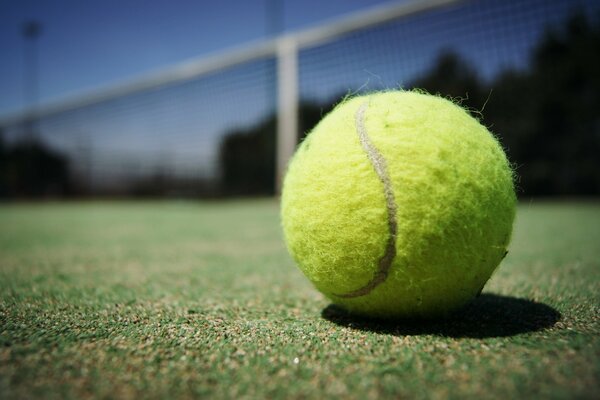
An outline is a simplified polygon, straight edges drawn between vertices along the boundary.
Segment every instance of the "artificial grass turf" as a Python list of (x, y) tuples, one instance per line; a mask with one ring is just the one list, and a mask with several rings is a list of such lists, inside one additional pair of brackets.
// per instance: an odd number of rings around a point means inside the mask
[(410, 321), (382, 322), (354, 318), (328, 303), (295, 268), (282, 243), (277, 203), (273, 200), (214, 203), (159, 202), (60, 203), (3, 205), (0, 209), (0, 398), (171, 398), (180, 397), (253, 398), (257, 397), (312, 398), (342, 396), (346, 398), (533, 398), (597, 398), (600, 394), (600, 204), (596, 202), (537, 202), (520, 204), (511, 251), (478, 300), (451, 320), (426, 322)]

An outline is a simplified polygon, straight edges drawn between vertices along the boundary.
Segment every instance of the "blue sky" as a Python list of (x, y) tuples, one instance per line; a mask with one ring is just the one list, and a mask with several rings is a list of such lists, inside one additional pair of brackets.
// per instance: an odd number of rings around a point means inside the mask
[(280, 3), (280, 28), (286, 31), (302, 29), (330, 18), (387, 2), (383, 0), (255, 0), (251, 1), (233, 0), (173, 0), (0, 0), (0, 89), (0, 115), (19, 110), (26, 104), (23, 85), (24, 41), (20, 31), (23, 21), (34, 19), (43, 23), (43, 32), (39, 39), (40, 101), (44, 102), (72, 93), (120, 81), (191, 58), (205, 55), (268, 37), (274, 29), (267, 10), (275, 1)]
[[(39, 102), (44, 103), (70, 95), (121, 82), (184, 61), (264, 39), (273, 34), (273, 18), (278, 19), (280, 31), (301, 30), (348, 13), (370, 8), (394, 0), (195, 0), (101, 0), (0, 0), (0, 116), (23, 109), (27, 104), (24, 88), (24, 40), (21, 33), (22, 22), (33, 19), (43, 23), (43, 32), (38, 41), (39, 57)], [(503, 7), (504, 0), (485, 0), (473, 17), (464, 16), (464, 26), (483, 28), (478, 36), (486, 35), (495, 42), (486, 49), (479, 46), (481, 41), (464, 40), (469, 32), (460, 35), (434, 38), (419, 34), (419, 21), (413, 21), (417, 32), (404, 46), (404, 59), (410, 55), (413, 71), (423, 71), (443, 46), (451, 47), (476, 67), (484, 78), (492, 77), (502, 67), (496, 59), (509, 60), (514, 67), (526, 65), (531, 46), (536, 42), (548, 22), (562, 20), (568, 4), (585, 4), (589, 9), (594, 0), (533, 0), (521, 2), (522, 15), (526, 13), (527, 4), (546, 3), (545, 8), (556, 11), (542, 20), (527, 20), (510, 22), (493, 13), (495, 19), (488, 21), (473, 20), (482, 14), (481, 8), (493, 9)], [(410, 79), (410, 65), (405, 65), (401, 76), (383, 73), (367, 61), (353, 69), (346, 68), (348, 87), (381, 81), (381, 86), (394, 87)], [(303, 87), (309, 97), (321, 95), (321, 100), (331, 94), (333, 82), (329, 81)], [(367, 58), (372, 63), (390, 63), (385, 54)], [(495, 48), (506, 48), (511, 53), (489, 54)], [(315, 68), (300, 74), (325, 74)], [(272, 12), (277, 3), (280, 13)]]

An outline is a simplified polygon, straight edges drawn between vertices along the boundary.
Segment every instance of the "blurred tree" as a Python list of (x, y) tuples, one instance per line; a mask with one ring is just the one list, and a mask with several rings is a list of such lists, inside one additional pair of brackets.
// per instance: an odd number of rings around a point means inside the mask
[(0, 196), (7, 197), (30, 197), (63, 196), (69, 193), (69, 178), (68, 161), (64, 156), (47, 148), (40, 141), (25, 141), (9, 146), (1, 145), (0, 156)]
[(532, 195), (600, 194), (600, 168), (598, 158), (600, 151), (600, 24), (592, 25), (581, 13), (570, 18), (564, 30), (549, 30), (534, 52), (531, 69), (525, 73), (507, 72), (493, 83), (494, 91), (485, 112), (485, 121), (492, 124), (493, 129), (502, 135), (510, 157), (517, 165), (523, 191)]
[(219, 163), (221, 170), (222, 191), (224, 195), (252, 195), (265, 194), (272, 195), (275, 191), (274, 179), (275, 173), (275, 145), (276, 117), (272, 115), (257, 125), (246, 129), (240, 129), (227, 133), (221, 144), (219, 152)]
[(6, 147), (4, 141), (4, 133), (1, 127), (0, 129), (0, 198), (4, 198), (8, 195), (7, 178), (6, 174), (7, 160), (7, 154)]

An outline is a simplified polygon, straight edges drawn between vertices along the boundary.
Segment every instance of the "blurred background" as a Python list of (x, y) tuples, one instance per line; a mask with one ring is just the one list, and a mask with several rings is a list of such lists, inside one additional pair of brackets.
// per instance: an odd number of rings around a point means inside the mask
[(518, 192), (521, 199), (536, 196), (587, 196), (600, 194), (600, 2), (593, 0), (433, 0), (411, 1), (353, 0), (164, 1), (121, 0), (117, 1), (0, 1), (0, 199), (113, 197), (148, 197), (203, 198), (276, 195), (287, 163), (297, 143), (343, 96), (390, 88), (420, 88), (459, 100), (499, 137), (518, 173)]

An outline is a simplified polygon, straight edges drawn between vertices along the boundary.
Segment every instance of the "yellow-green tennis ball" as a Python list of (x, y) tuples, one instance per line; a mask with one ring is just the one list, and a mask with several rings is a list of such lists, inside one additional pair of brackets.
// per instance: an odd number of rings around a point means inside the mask
[(318, 289), (336, 304), (358, 314), (380, 317), (430, 317), (446, 314), (464, 305), (479, 293), (505, 255), (511, 234), (516, 202), (512, 170), (500, 145), (488, 130), (458, 105), (439, 97), (412, 91), (389, 91), (348, 99), (338, 106), (320, 122), (301, 144), (289, 165), (282, 192), (282, 224), (289, 251), (302, 271)]

